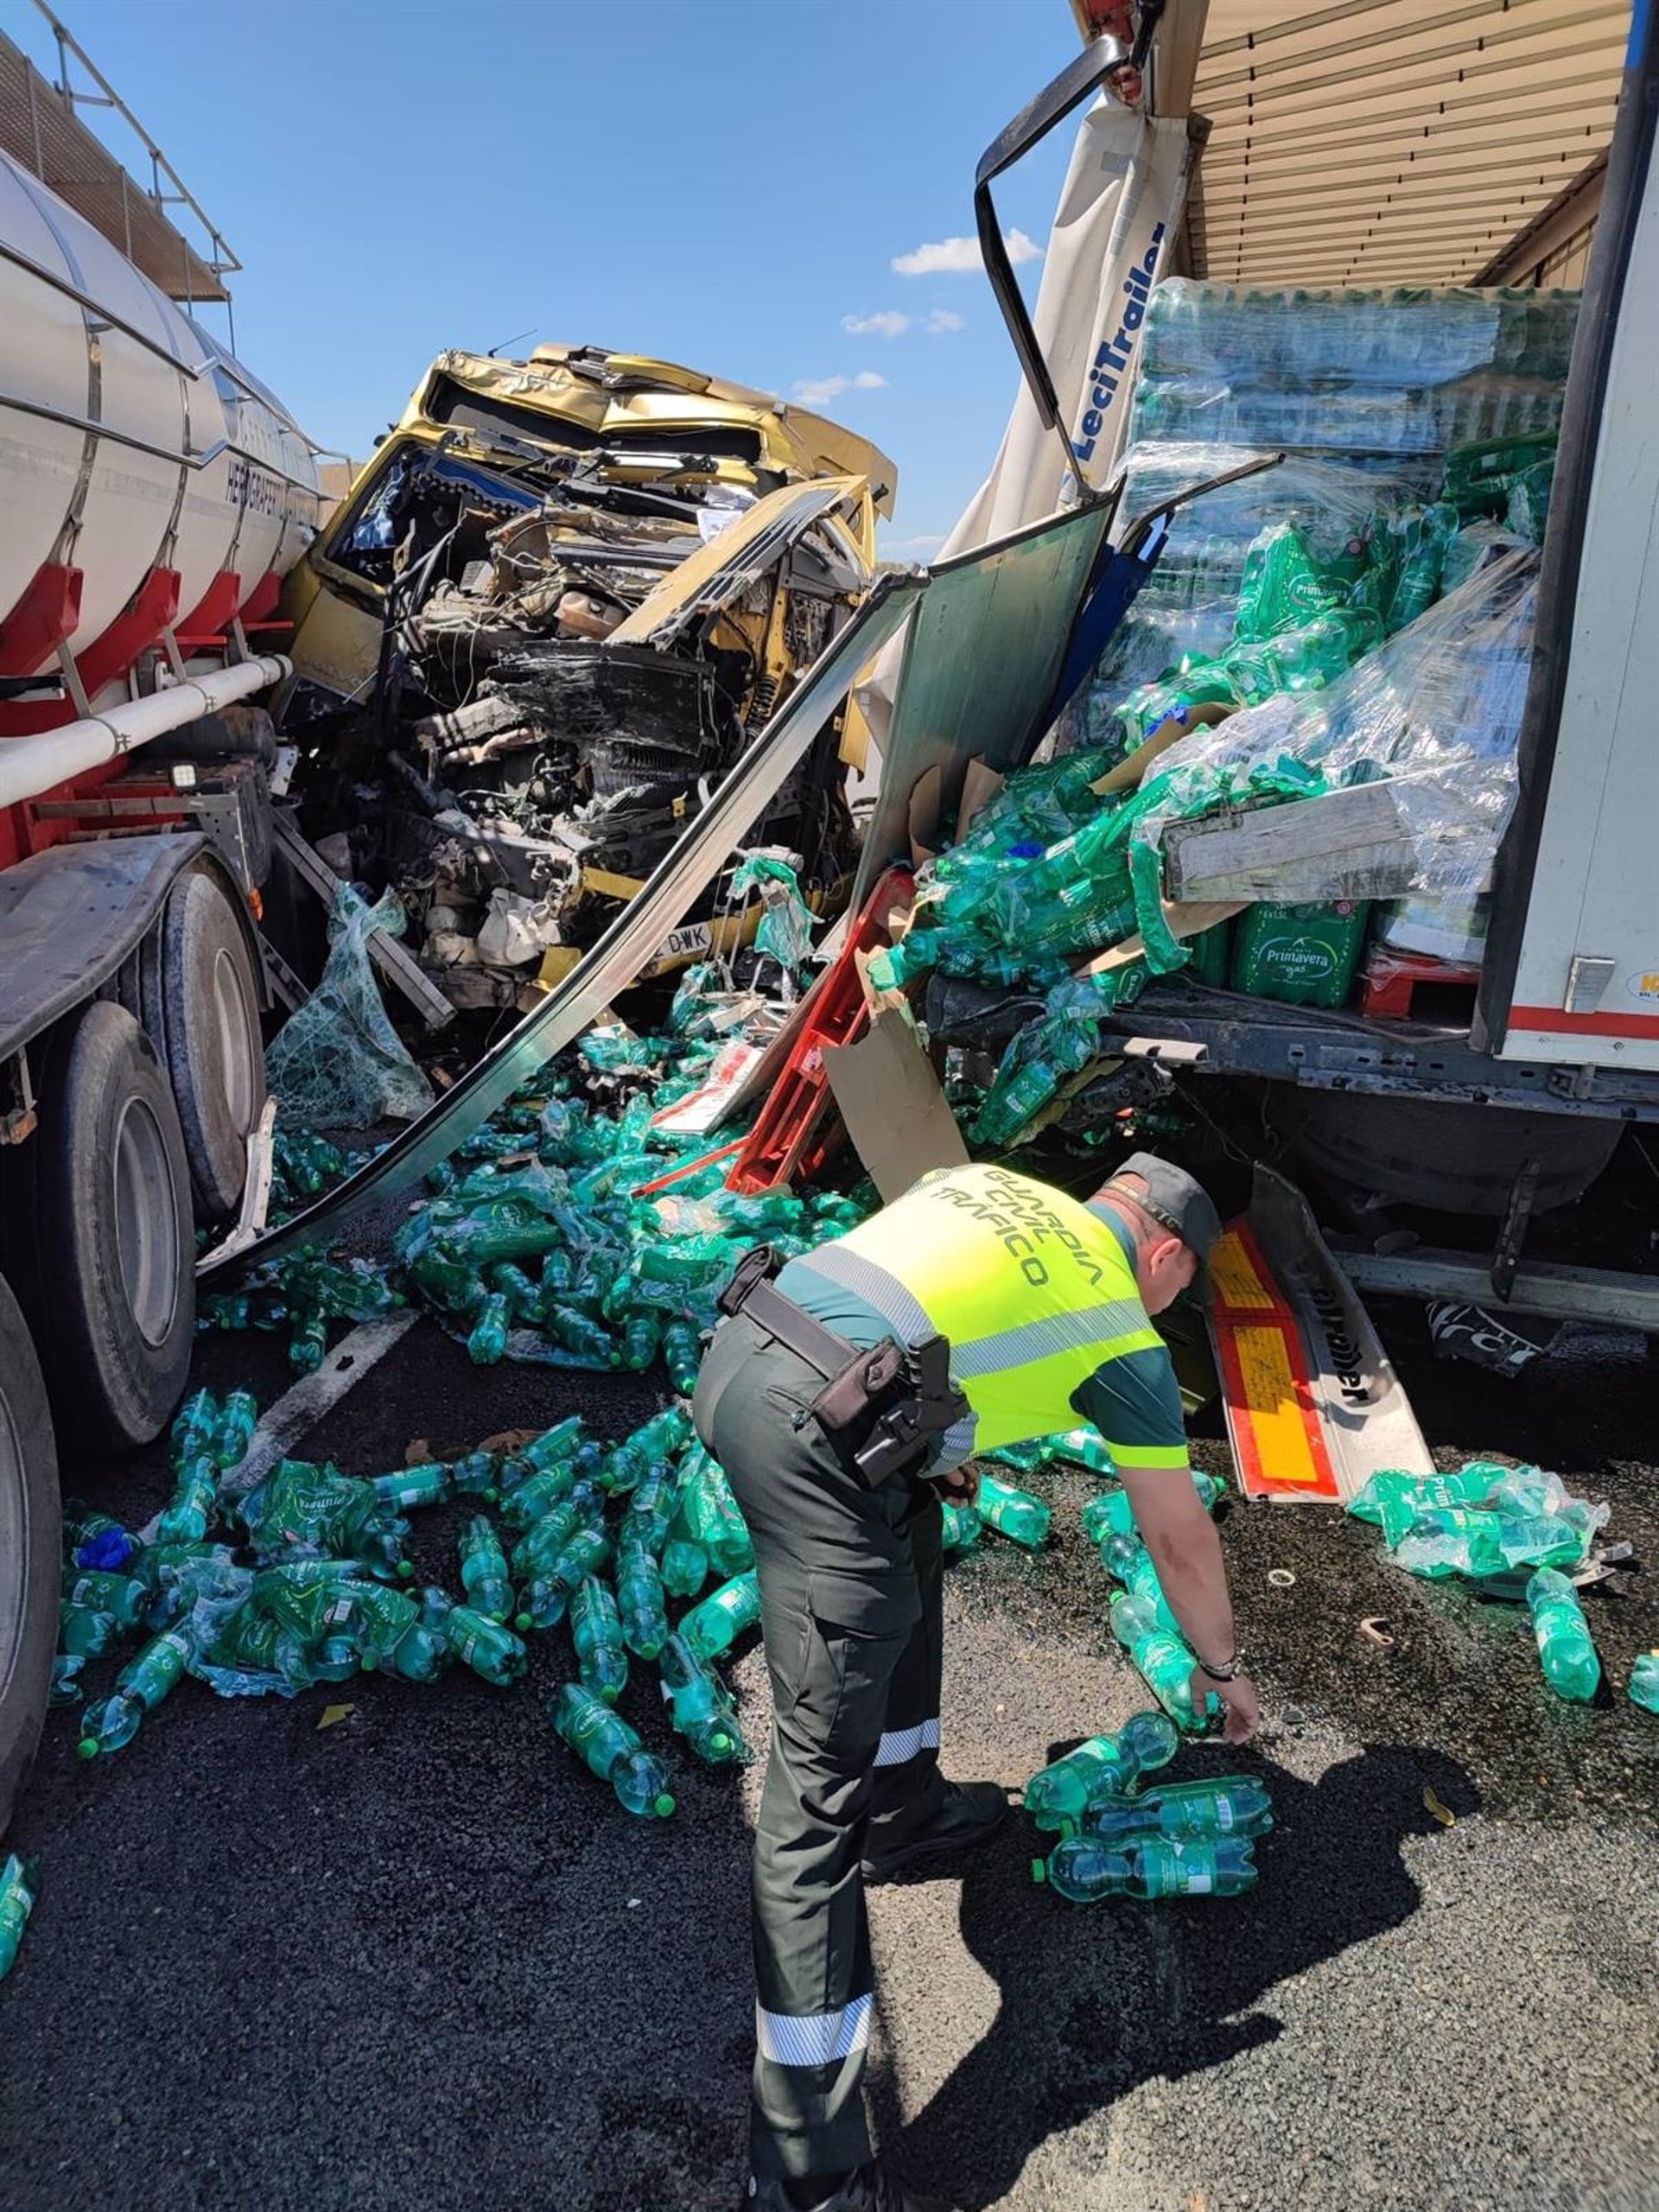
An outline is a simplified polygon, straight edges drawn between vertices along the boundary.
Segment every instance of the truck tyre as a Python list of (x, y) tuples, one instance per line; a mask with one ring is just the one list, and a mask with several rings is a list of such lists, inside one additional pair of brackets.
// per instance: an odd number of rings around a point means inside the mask
[(33, 1344), (16, 1298), (0, 1279), (0, 1835), (6, 1829), (20, 1785), (34, 1752), (47, 1708), (51, 1666), (56, 1643), (60, 1534), (57, 1462), (45, 1389)]
[(39, 1351), (60, 1438), (85, 1449), (125, 1449), (153, 1439), (176, 1405), (188, 1373), (194, 1319), (194, 1255), (185, 1145), (172, 1092), (154, 1046), (127, 1009), (99, 1000), (60, 1024), (39, 1073), (39, 1128), (27, 1141), (0, 1156), (0, 1224), (4, 1263)]
[(1618, 1121), (1492, 1108), (1461, 1101), (1440, 1102), (1357, 1093), (1287, 1090), (1274, 1100), (1274, 1122), (1310, 1166), (1337, 1184), (1401, 1203), (1452, 1213), (1502, 1217), (1519, 1171), (1529, 1156), (1541, 1162), (1533, 1207), (1538, 1213), (1576, 1201), (1607, 1166), (1624, 1129)]
[(164, 1062), (182, 1127), (196, 1218), (207, 1226), (222, 1223), (237, 1212), (246, 1177), (248, 1136), (258, 1121), (267, 1095), (257, 982), (244, 931), (225, 891), (213, 874), (193, 868), (179, 876), (157, 924), (118, 976), (118, 997), (140, 1021)]

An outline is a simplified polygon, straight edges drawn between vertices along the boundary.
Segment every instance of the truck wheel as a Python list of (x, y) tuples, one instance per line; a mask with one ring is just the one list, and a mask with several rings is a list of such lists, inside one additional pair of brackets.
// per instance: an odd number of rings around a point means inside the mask
[(266, 1091), (257, 982), (242, 927), (215, 876), (198, 869), (181, 874), (170, 893), (161, 918), (117, 978), (120, 1000), (139, 1020), (164, 1062), (182, 1127), (196, 1217), (205, 1224), (219, 1224), (236, 1213), (246, 1179), (246, 1141), (264, 1107)]
[(57, 1465), (45, 1389), (33, 1344), (16, 1299), (0, 1279), (0, 1834), (4, 1832), (46, 1713), (52, 1659), (56, 1643), (60, 1526)]
[(1529, 1156), (1541, 1162), (1534, 1208), (1538, 1213), (1576, 1201), (1606, 1167), (1624, 1131), (1616, 1121), (1484, 1107), (1473, 1103), (1330, 1092), (1286, 1090), (1273, 1102), (1273, 1119), (1306, 1161), (1333, 1181), (1404, 1204), (1454, 1213), (1502, 1217), (1516, 1177)]
[(153, 1046), (125, 1007), (100, 1000), (61, 1025), (40, 1071), (38, 1130), (1, 1160), (0, 1226), (5, 1265), (39, 1351), (60, 1435), (84, 1448), (127, 1448), (154, 1438), (177, 1403), (189, 1370), (194, 1315), (194, 1250), (185, 1146), (172, 1093)]

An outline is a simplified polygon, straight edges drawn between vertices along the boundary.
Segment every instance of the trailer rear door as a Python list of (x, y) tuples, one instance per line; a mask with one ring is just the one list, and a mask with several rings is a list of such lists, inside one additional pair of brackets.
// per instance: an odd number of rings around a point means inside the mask
[(1503, 1057), (1659, 1070), (1659, 457), (1653, 385), (1659, 350), (1659, 176), (1653, 162), (1659, 29), (1647, 1), (1636, 10), (1627, 73), (1580, 319), (1545, 548), (1538, 640), (1521, 746), (1522, 803), (1501, 859), (1481, 1011), (1485, 1039)]

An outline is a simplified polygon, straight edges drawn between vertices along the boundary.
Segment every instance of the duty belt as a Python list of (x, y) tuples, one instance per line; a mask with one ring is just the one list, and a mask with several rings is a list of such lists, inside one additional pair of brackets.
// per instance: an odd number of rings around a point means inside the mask
[(919, 1473), (938, 1438), (967, 1416), (969, 1407), (950, 1377), (950, 1342), (937, 1333), (909, 1348), (888, 1336), (872, 1347), (856, 1348), (779, 1292), (770, 1280), (779, 1263), (772, 1247), (762, 1243), (744, 1255), (717, 1301), (726, 1315), (744, 1313), (823, 1377), (825, 1387), (810, 1403), (810, 1411), (827, 1436), (848, 1447), (860, 1478), (873, 1490), (899, 1473)]

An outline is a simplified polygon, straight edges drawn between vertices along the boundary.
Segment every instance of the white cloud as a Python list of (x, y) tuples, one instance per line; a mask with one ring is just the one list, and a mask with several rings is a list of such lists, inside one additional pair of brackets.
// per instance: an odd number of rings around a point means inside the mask
[(964, 327), (964, 317), (958, 313), (946, 308), (935, 308), (929, 315), (925, 326), (927, 332), (937, 334), (958, 331)]
[(937, 554), (945, 541), (943, 532), (919, 535), (888, 543), (883, 549), (891, 557), (925, 560)]
[(849, 314), (842, 317), (842, 328), (851, 334), (863, 335), (876, 334), (888, 340), (896, 339), (911, 327), (911, 316), (901, 312), (890, 310), (878, 312), (864, 316)]
[[(977, 238), (951, 237), (940, 241), (925, 243), (909, 252), (894, 257), (889, 264), (893, 273), (909, 276), (971, 271), (983, 266), (981, 250)], [(1016, 265), (1041, 257), (1043, 249), (1017, 227), (1004, 233), (1003, 242), (1010, 263)]]
[(794, 398), (804, 405), (815, 406), (829, 403), (849, 390), (871, 390), (884, 387), (887, 379), (876, 372), (863, 370), (852, 378), (838, 374), (823, 378), (798, 381), (792, 387)]

